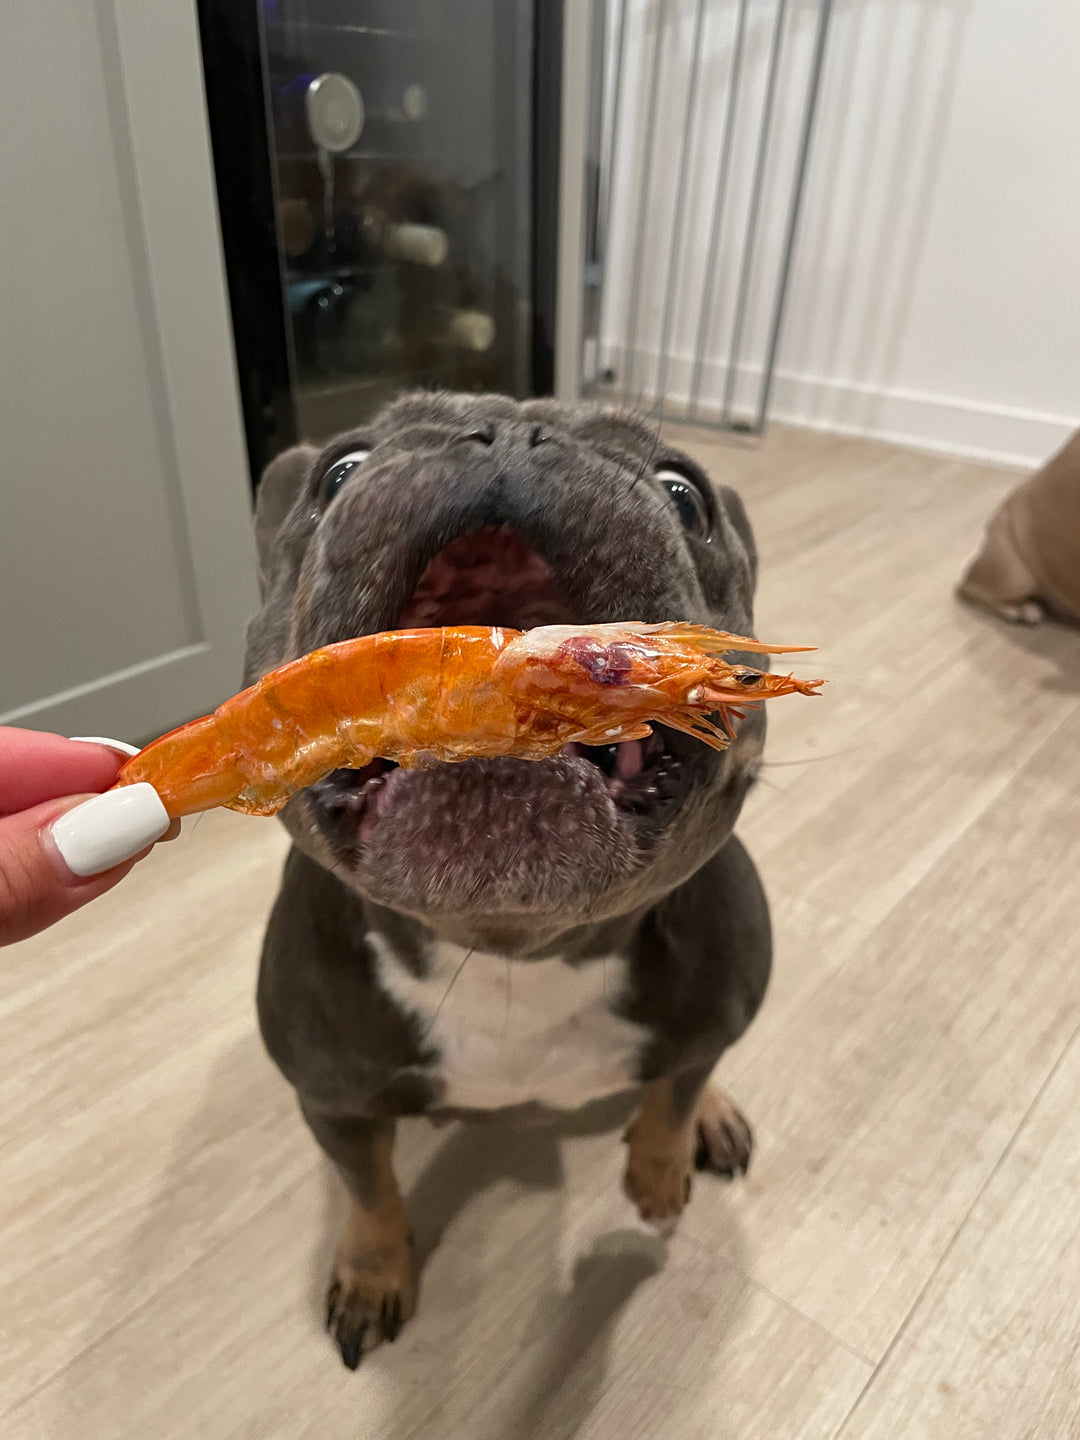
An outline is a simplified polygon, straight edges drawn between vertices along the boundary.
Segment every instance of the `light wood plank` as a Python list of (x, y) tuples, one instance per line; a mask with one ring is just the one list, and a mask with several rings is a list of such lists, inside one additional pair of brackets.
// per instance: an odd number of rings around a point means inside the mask
[[(1080, 971), (1076, 966), (1074, 884), (1080, 865), (1080, 777), (1070, 760), (1080, 745), (1080, 711), (1071, 717), (877, 928), (856, 960), (839, 968), (758, 1050), (752, 1028), (741, 1061), (737, 1094), (758, 1126), (757, 1166), (732, 1198), (748, 1237), (747, 1272), (862, 1353), (879, 1359), (916, 1299), (1080, 1018)], [(693, 1206), (683, 1224), (710, 1253), (725, 1242)], [(865, 839), (878, 820), (871, 814), (859, 834)]]
[(11, 951), (23, 983), (12, 983), (0, 1006), (5, 1064), (0, 1076), (0, 1113), (4, 1113), (0, 1152), (18, 1136), (53, 1124), (58, 1116), (137, 1076), (167, 1053), (179, 1056), (217, 1025), (249, 1012), (262, 933), (277, 885), (288, 840), (280, 826), (216, 811), (200, 818), (189, 835), (156, 850), (125, 883), (84, 912)]
[(0, 1210), (3, 1304), (0, 1308), (0, 1413), (60, 1368), (79, 1350), (198, 1257), (316, 1159), (287, 1086), (280, 1082), (254, 1035), (252, 1001), (258, 946), (287, 842), (280, 827), (221, 813), (205, 816), (178, 841), (158, 849), (116, 892), (47, 933), (5, 953), (15, 960), (0, 1013), (4, 1067), (0, 1075), (0, 1162), (4, 1201)]
[[(747, 503), (762, 558), (756, 624), (761, 636), (819, 645), (819, 655), (797, 658), (799, 672), (826, 674), (830, 682), (821, 704), (776, 704), (769, 708), (768, 764), (845, 752), (855, 731), (889, 713), (891, 702), (909, 693), (913, 678), (925, 682), (981, 637), (985, 624), (954, 602), (951, 593), (991, 508), (1013, 477), (987, 467), (929, 458), (870, 443), (818, 436), (812, 445), (801, 431), (795, 454), (805, 451), (797, 468), (777, 458), (773, 471), (765, 468), (768, 456), (792, 446), (791, 432), (781, 432), (757, 452), (696, 432), (687, 448), (715, 475), (736, 484)], [(772, 784), (783, 788), (800, 772), (786, 763), (766, 770)]]
[(1077, 1244), (1077, 1198), (1080, 1194), (1080, 1044), (1076, 1039), (973, 1211), (894, 1351), (890, 1354), (842, 1434), (844, 1440), (1025, 1440), (1065, 1440), (1080, 1434), (1080, 1248)]
[(315, 1150), (299, 1118), (291, 1092), (274, 1075), (253, 1034), (248, 1017), (239, 1013), (229, 1024), (82, 1110), (76, 1110), (5, 1152), (0, 1251), (3, 1255), (3, 1306), (0, 1310), (0, 1413), (105, 1335), (316, 1163)]
[(946, 669), (912, 688), (912, 695), (850, 735), (844, 752), (807, 766), (783, 792), (757, 797), (740, 830), (767, 875), (779, 876), (783, 890), (873, 926), (938, 862), (954, 842), (1002, 792), (1019, 766), (1054, 732), (1076, 703), (1053, 687), (1053, 654), (1063, 663), (1075, 640), (1064, 632), (1050, 632), (1034, 641), (1032, 650), (1013, 652), (989, 629)]
[[(386, 1439), (521, 1440), (537, 1435), (610, 1434), (625, 1405), (625, 1389), (649, 1375), (655, 1382), (630, 1436), (651, 1437), (653, 1418), (667, 1413), (690, 1436), (770, 1437), (779, 1416), (807, 1437), (830, 1436), (866, 1382), (870, 1368), (820, 1329), (758, 1290), (733, 1266), (703, 1256), (676, 1237), (666, 1258), (662, 1241), (634, 1226), (617, 1186), (621, 1150), (613, 1136), (571, 1138), (559, 1152), (550, 1136), (458, 1131), (433, 1139), (424, 1127), (408, 1126), (402, 1165), (422, 1241), (443, 1235), (424, 1276), (422, 1310), (395, 1345), (367, 1359), (357, 1376), (344, 1371), (319, 1322), (326, 1260), (340, 1206), (323, 1169), (306, 1175), (93, 1345), (4, 1420), (9, 1440), (71, 1433), (108, 1434), (111, 1440), (186, 1440), (190, 1438), (295, 1440), (376, 1434)], [(130, 1258), (137, 1272), (149, 1249), (143, 1246)], [(723, 1220), (723, 1190), (709, 1185)]]

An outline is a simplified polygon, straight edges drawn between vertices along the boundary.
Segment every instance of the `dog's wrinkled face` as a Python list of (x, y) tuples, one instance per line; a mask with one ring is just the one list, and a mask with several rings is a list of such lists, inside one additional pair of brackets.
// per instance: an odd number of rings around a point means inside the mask
[[(484, 624), (526, 628), (543, 623), (688, 620), (751, 634), (755, 562), (749, 526), (734, 492), (713, 485), (693, 461), (658, 440), (655, 427), (628, 411), (490, 396), (416, 394), (402, 397), (370, 423), (318, 450), (304, 446), (275, 460), (260, 486), (257, 527), (264, 604), (248, 633), (247, 682), (286, 660), (332, 642), (405, 626)], [(292, 799), (283, 818), (298, 845), (364, 895), (457, 935), (519, 929), (522, 938), (646, 906), (702, 865), (729, 835), (761, 748), (764, 716), (751, 710), (730, 750), (719, 755), (697, 741), (658, 727), (651, 740), (597, 749), (576, 748), (548, 761), (482, 760), (406, 773), (380, 761), (362, 771), (340, 771)]]

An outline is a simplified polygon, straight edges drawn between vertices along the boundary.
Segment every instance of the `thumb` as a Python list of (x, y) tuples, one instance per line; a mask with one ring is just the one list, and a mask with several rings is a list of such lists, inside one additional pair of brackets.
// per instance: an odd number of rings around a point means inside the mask
[[(99, 796), (69, 796), (0, 818), (0, 946), (30, 937), (111, 889), (169, 825), (167, 816), (148, 815), (134, 795), (122, 808), (113, 797), (124, 794), (116, 791)], [(103, 817), (101, 802), (110, 801)]]

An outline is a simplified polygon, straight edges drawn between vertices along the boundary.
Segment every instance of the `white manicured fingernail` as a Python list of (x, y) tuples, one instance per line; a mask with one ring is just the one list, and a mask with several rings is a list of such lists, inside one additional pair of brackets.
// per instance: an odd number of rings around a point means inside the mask
[(58, 819), (51, 828), (51, 836), (63, 860), (73, 874), (83, 877), (99, 874), (132, 857), (161, 837), (169, 829), (170, 818), (160, 797), (149, 783), (142, 782), (108, 791), (72, 809)]
[(118, 740), (102, 737), (91, 736), (85, 737), (68, 737), (80, 743), (91, 743), (101, 745), (129, 757), (139, 754), (139, 748)]

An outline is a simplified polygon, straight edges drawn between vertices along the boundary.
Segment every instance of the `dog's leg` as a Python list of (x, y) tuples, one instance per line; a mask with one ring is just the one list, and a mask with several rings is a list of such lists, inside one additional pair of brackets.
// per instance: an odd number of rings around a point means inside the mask
[(326, 1322), (347, 1367), (355, 1369), (364, 1353), (385, 1340), (394, 1341), (403, 1323), (414, 1313), (416, 1293), (412, 1232), (391, 1163), (396, 1128), (393, 1121), (339, 1120), (304, 1111), (316, 1139), (336, 1165), (349, 1190), (349, 1212), (335, 1259), (327, 1300)]
[(672, 1220), (680, 1214), (690, 1196), (693, 1168), (731, 1177), (747, 1170), (753, 1141), (748, 1124), (727, 1096), (707, 1082), (711, 1066), (663, 1078), (645, 1086), (640, 1107), (625, 1136), (629, 1149), (624, 1185), (644, 1220)]
[(1045, 612), (1038, 599), (1038, 583), (1017, 549), (1006, 511), (999, 511), (990, 522), (980, 553), (970, 565), (958, 589), (959, 596), (1013, 624), (1036, 624), (1045, 619)]

